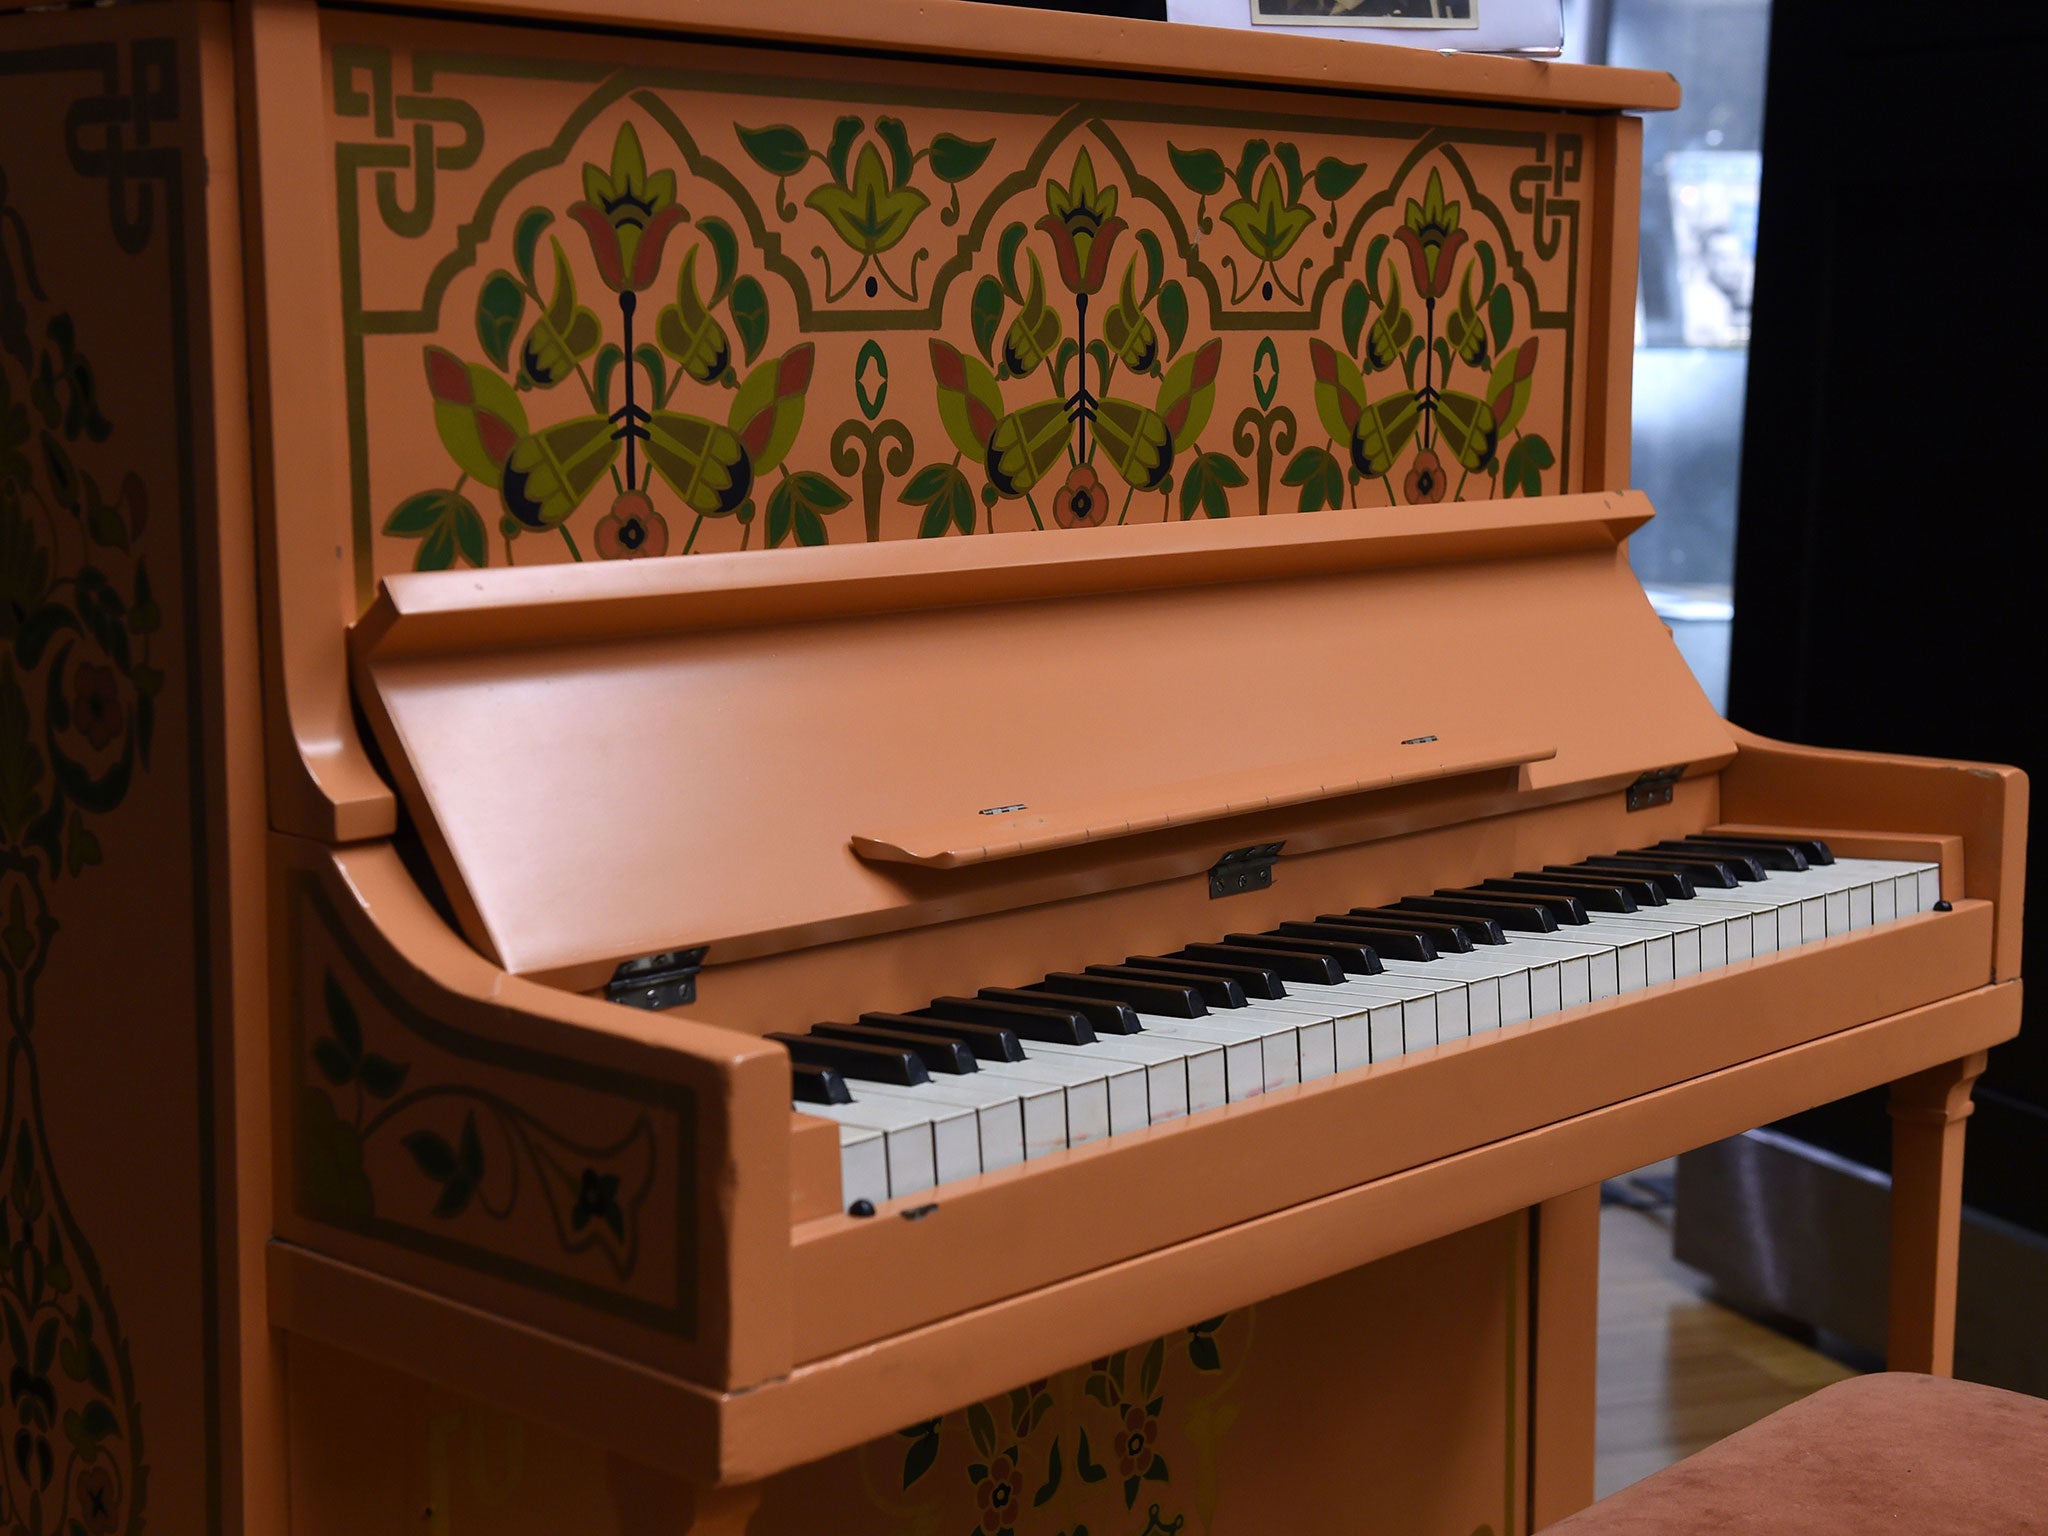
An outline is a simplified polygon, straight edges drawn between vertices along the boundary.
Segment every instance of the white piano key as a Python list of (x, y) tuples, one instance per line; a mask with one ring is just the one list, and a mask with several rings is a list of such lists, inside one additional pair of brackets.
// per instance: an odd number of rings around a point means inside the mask
[(1105, 1034), (1086, 1046), (1032, 1041), (1028, 1049), (1032, 1056), (1051, 1054), (1082, 1060), (1109, 1058), (1140, 1067), (1144, 1070), (1149, 1122), (1154, 1124), (1186, 1115), (1192, 1108), (1214, 1107), (1191, 1098), (1191, 1074), (1200, 1074), (1205, 1089), (1213, 1082), (1214, 1105), (1224, 1102), (1223, 1062), (1220, 1049), (1195, 1047), (1191, 1042), (1156, 1039), (1144, 1034), (1126, 1036)]
[(842, 1203), (847, 1206), (864, 1199), (878, 1204), (888, 1199), (888, 1173), (885, 1144), (881, 1133), (863, 1127), (841, 1124), (839, 1128), (841, 1161)]
[[(1412, 961), (1383, 958), (1384, 974), (1433, 982), (1440, 978), (1455, 982), (1464, 992), (1466, 1034), (1477, 1034), (1499, 1027), (1501, 1020), (1500, 979), (1496, 969), (1464, 965), (1470, 957), (1463, 954), (1444, 954), (1434, 961)], [(1440, 1012), (1440, 1035), (1445, 1023)]]
[[(933, 1074), (928, 1083), (912, 1086), (862, 1082), (856, 1094), (856, 1099), (895, 1098), (911, 1104), (940, 1103), (971, 1109), (976, 1114), (980, 1171), (991, 1172), (1026, 1160), (1025, 1106), (1016, 1084), (1003, 1085), (986, 1081), (980, 1071), (972, 1074)], [(1035, 1117), (1042, 1128), (1049, 1123), (1056, 1124), (1063, 1141), (1064, 1121), (1056, 1091), (1048, 1090), (1033, 1095), (1043, 1101)], [(1035, 1157), (1057, 1146), (1030, 1153)]]
[[(1075, 1147), (1111, 1134), (1109, 1078), (1113, 1069), (1108, 1061), (1079, 1063), (1053, 1056), (1032, 1056), (1030, 1042), (1025, 1045), (1027, 1059), (1020, 1062), (983, 1061), (983, 1072), (998, 1081), (1007, 1078), (1063, 1087), (1066, 1103), (1066, 1144)], [(1141, 1077), (1142, 1068), (1123, 1069)]]
[(1937, 866), (1929, 866), (1917, 872), (1918, 911), (1924, 912), (1931, 911), (1940, 899), (1940, 874)]
[(1264, 1093), (1266, 1080), (1262, 1034), (1240, 1030), (1219, 1030), (1209, 1027), (1207, 1017), (1192, 1020), (1139, 1013), (1145, 1035), (1221, 1049), (1224, 1061), (1224, 1102), (1235, 1102)]
[[(879, 1133), (883, 1138), (890, 1198), (898, 1198), (933, 1187), (938, 1180), (932, 1111), (880, 1097), (864, 1099), (857, 1095), (854, 1104), (807, 1104), (804, 1111)], [(970, 1112), (950, 1109), (949, 1113), (971, 1122)]]

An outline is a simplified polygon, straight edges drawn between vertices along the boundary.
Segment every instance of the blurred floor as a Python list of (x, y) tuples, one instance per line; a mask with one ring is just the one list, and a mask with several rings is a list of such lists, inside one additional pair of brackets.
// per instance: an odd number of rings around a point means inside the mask
[(1706, 1278), (1671, 1257), (1668, 1163), (1612, 1183), (1602, 1217), (1596, 1486), (1600, 1497), (1626, 1486), (1825, 1386), (1854, 1372), (1788, 1337), (1706, 1299)]

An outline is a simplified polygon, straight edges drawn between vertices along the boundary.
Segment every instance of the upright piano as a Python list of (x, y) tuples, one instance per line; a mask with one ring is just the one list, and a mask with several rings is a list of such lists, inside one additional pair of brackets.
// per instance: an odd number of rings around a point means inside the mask
[(9, 127), (0, 154), (0, 944), (9, 1013), (3, 1514), (23, 1531), (940, 1533), (1528, 1532), (1590, 1499), (1599, 1180), (1861, 1087), (1893, 1085), (1892, 1363), (1948, 1368), (1963, 1124), (1984, 1051), (2016, 1030), (2025, 779), (2008, 769), (1785, 746), (1717, 718), (1629, 573), (1625, 545), (1653, 510), (1626, 487), (1639, 125), (1677, 94), (1665, 77), (956, 4), (445, 0), (409, 5), (164, 1), (0, 16)]

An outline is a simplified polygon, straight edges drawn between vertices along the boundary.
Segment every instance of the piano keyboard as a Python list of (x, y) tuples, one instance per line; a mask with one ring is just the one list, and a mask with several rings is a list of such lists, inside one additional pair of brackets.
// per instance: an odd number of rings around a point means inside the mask
[(1055, 973), (1024, 986), (935, 999), (927, 1007), (771, 1035), (791, 1051), (795, 1107), (840, 1124), (843, 1198), (856, 1209), (1296, 1084), (1931, 909), (1940, 897), (1935, 864), (1835, 857), (1818, 841), (1698, 835), (1569, 865), (1550, 865), (1376, 906), (1326, 913), (1153, 955)]

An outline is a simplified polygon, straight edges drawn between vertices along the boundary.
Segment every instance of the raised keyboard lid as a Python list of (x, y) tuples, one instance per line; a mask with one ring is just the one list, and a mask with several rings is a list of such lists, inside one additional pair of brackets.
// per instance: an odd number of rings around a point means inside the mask
[(510, 971), (600, 986), (623, 961), (705, 944), (709, 964), (1193, 873), (1240, 846), (1284, 839), (1289, 854), (1375, 835), (1371, 809), (1394, 795), (1451, 797), (1492, 810), (1621, 789), (1646, 772), (1725, 763), (1735, 746), (1629, 572), (1622, 541), (1651, 514), (1631, 493), (767, 552), (618, 563), (392, 577), (354, 635), (358, 694), (455, 913), (472, 942)]

